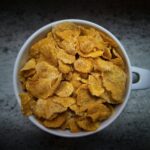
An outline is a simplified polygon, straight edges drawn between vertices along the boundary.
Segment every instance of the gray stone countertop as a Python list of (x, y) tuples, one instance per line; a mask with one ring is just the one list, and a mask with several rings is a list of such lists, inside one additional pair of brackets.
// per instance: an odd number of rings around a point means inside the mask
[(78, 1), (60, 1), (57, 3), (52, 2), (40, 3), (35, 1), (29, 2), (20, 2), (7, 5), (8, 3), (1, 5), (0, 14), (0, 150), (6, 149), (33, 150), (43, 149), (68, 150), (72, 149), (77, 150), (83, 149), (88, 150), (115, 150), (117, 149), (122, 150), (133, 149), (146, 150), (150, 149), (150, 89), (134, 91), (131, 94), (126, 107), (122, 113), (115, 122), (101, 132), (91, 136), (77, 139), (70, 139), (62, 138), (47, 134), (36, 127), (26, 118), (22, 116), (14, 94), (12, 80), (13, 67), (17, 55), (22, 45), (31, 34), (39, 28), (53, 21), (68, 18), (78, 18), (92, 21), (97, 23), (110, 30), (113, 34), (117, 36), (124, 46), (131, 61), (132, 65), (145, 68), (150, 69), (150, 15), (147, 1), (127, 1), (123, 2), (115, 0), (112, 1), (108, 0), (102, 2), (94, 0), (92, 1), (86, 1), (82, 0)]

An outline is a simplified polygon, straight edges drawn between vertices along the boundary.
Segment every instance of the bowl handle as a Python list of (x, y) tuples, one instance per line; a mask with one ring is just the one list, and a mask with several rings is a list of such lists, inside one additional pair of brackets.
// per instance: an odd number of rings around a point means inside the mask
[(141, 89), (145, 89), (150, 88), (150, 70), (145, 69), (137, 67), (132, 66), (131, 68), (132, 72), (132, 89), (134, 90)]

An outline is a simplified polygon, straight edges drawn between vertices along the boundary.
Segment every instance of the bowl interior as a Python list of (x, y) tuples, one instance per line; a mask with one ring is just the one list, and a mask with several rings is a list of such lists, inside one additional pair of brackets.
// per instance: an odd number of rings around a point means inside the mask
[(106, 120), (102, 122), (100, 126), (96, 131), (92, 132), (87, 132), (71, 133), (70, 131), (66, 131), (54, 129), (49, 129), (40, 124), (35, 118), (34, 116), (30, 116), (29, 119), (37, 126), (41, 129), (47, 132), (58, 136), (67, 137), (78, 137), (85, 136), (96, 133), (97, 132), (103, 129), (113, 122), (119, 115), (122, 111), (126, 104), (130, 93), (131, 85), (131, 74), (130, 63), (127, 55), (124, 48), (123, 47), (116, 37), (109, 32), (109, 31), (102, 27), (96, 24), (92, 23), (91, 22), (77, 19), (67, 19), (69, 20), (65, 20), (57, 21), (53, 23), (51, 23), (43, 27), (38, 30), (28, 38), (28, 39), (24, 44), (19, 52), (15, 63), (14, 70), (13, 78), (15, 94), (17, 98), (19, 104), (20, 106), (20, 99), (18, 95), (22, 90), (21, 85), (18, 78), (18, 72), (28, 58), (28, 51), (31, 45), (36, 42), (40, 39), (44, 37), (46, 34), (46, 33), (50, 31), (52, 27), (60, 23), (65, 22), (72, 22), (84, 25), (87, 25), (96, 28), (101, 31), (105, 33), (115, 41), (120, 49), (119, 52), (122, 56), (126, 64), (126, 66), (128, 77), (126, 87), (126, 92), (124, 98), (124, 102), (116, 107), (115, 110), (115, 112)]

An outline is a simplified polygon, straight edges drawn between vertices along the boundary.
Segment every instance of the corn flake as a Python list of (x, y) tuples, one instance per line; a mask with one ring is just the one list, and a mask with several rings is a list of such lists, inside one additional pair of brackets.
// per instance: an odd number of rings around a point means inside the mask
[(52, 34), (50, 38), (50, 36), (47, 38), (45, 38), (39, 41), (32, 46), (30, 50), (30, 55), (33, 57), (37, 59), (38, 62), (39, 60), (39, 58), (45, 60), (51, 64), (55, 66), (57, 66), (57, 52), (56, 43), (52, 37)]
[(61, 97), (68, 97), (73, 93), (74, 89), (72, 84), (66, 81), (62, 81), (56, 92), (56, 96), (57, 95)]
[(79, 88), (79, 87), (81, 84), (80, 80), (78, 79), (80, 79), (80, 75), (79, 74), (75, 72), (75, 73), (72, 74), (70, 80), (70, 84), (71, 82), (75, 90), (78, 88)]
[(81, 130), (78, 126), (76, 122), (76, 119), (74, 118), (70, 118), (68, 121), (68, 125), (71, 131), (71, 132), (76, 133), (74, 132), (79, 132)]
[(90, 91), (92, 95), (96, 96), (100, 96), (104, 91), (104, 89), (102, 85), (102, 82), (98, 74), (97, 75), (93, 76), (95, 75), (89, 75), (88, 81), (88, 85), (89, 91)]
[(66, 64), (61, 61), (58, 61), (59, 66), (58, 67), (59, 71), (65, 74), (71, 72), (72, 71), (72, 67)]
[(48, 78), (40, 78), (37, 80), (27, 80), (26, 85), (26, 89), (34, 96), (38, 98), (47, 98), (49, 96), (53, 95), (54, 92), (59, 85), (61, 81), (61, 77), (62, 78), (60, 74), (58, 77), (59, 78), (56, 78), (52, 83), (52, 80)]
[(74, 63), (75, 59), (75, 56), (71, 55), (67, 53), (62, 49), (59, 49), (57, 52), (57, 58), (66, 64), (70, 64)]
[(87, 116), (91, 118), (93, 122), (98, 121), (98, 120), (101, 121), (107, 119), (111, 114), (111, 110), (105, 105), (98, 101), (94, 103), (89, 106), (87, 112)]
[(106, 71), (111, 71), (113, 67), (113, 63), (108, 61), (102, 60), (101, 58), (97, 58), (96, 60), (95, 58), (94, 65), (94, 70), (103, 72)]
[(111, 71), (107, 72), (103, 72), (102, 75), (103, 80), (103, 84), (106, 89), (111, 92), (112, 96), (112, 97), (116, 102), (117, 103), (121, 103), (123, 99), (126, 83), (126, 75), (124, 71), (115, 65), (113, 65), (113, 67)]
[(80, 29), (75, 24), (71, 23), (62, 23), (62, 24), (55, 26), (52, 30), (53, 35), (58, 38), (62, 40), (67, 40), (73, 38), (77, 38), (78, 37), (80, 33)]
[(50, 128), (58, 128), (62, 126), (62, 125), (66, 120), (66, 114), (64, 113), (62, 114), (61, 114), (52, 120), (46, 120), (42, 123), (47, 127)]
[(124, 70), (125, 69), (125, 65), (123, 60), (121, 56), (120, 57), (119, 52), (118, 54), (114, 48), (112, 51), (114, 56), (116, 57), (112, 59), (109, 61), (114, 62), (112, 63), (118, 66)]
[(112, 56), (111, 49), (110, 47), (107, 47), (104, 51), (102, 56), (104, 59), (111, 60)]
[(36, 63), (35, 59), (33, 58), (29, 60), (24, 66), (21, 70), (21, 72), (26, 71), (33, 69), (35, 69)]
[(57, 103), (53, 102), (51, 98), (47, 98), (49, 99), (38, 99), (34, 110), (34, 113), (37, 117), (50, 120), (54, 118), (53, 115), (56, 115), (54, 114), (65, 112), (67, 108), (66, 108), (61, 105)]
[(88, 102), (93, 101), (95, 100), (95, 96), (94, 98), (90, 93), (86, 84), (82, 84), (77, 90), (76, 92), (77, 96), (77, 103), (79, 106), (83, 105)]
[(77, 120), (77, 124), (80, 128), (85, 130), (86, 131), (92, 131), (96, 130), (99, 126), (99, 123), (97, 122), (93, 122), (91, 121), (87, 118), (81, 118)]
[(34, 58), (33, 58), (29, 60), (28, 61), (20, 71), (20, 79), (24, 80), (24, 78), (27, 78), (34, 75), (35, 74), (35, 70), (36, 62)]
[(94, 38), (94, 39), (98, 39), (99, 41), (104, 42), (103, 39), (100, 34), (99, 31), (93, 28), (87, 27), (79, 26), (81, 31), (81, 34), (85, 36), (90, 36)]
[(22, 112), (23, 114), (27, 116), (31, 115), (32, 113), (30, 105), (31, 100), (31, 96), (27, 93), (23, 93), (19, 94), (19, 95), (21, 99), (21, 104), (22, 108), (21, 106)]
[(91, 52), (94, 51), (99, 50), (103, 51), (105, 47), (105, 44), (103, 42), (96, 39), (90, 36), (80, 36), (78, 39), (79, 43), (79, 47), (80, 51), (86, 54)]
[(76, 71), (83, 73), (87, 73), (91, 72), (93, 68), (93, 64), (92, 64), (91, 60), (84, 58), (81, 58), (77, 59), (74, 63), (74, 67)]
[(59, 76), (59, 72), (57, 68), (51, 65), (44, 61), (42, 61), (38, 63), (37, 64), (35, 68), (38, 76), (42, 78), (50, 78), (51, 80), (55, 79)]
[(54, 96), (52, 100), (56, 103), (57, 103), (61, 105), (66, 108), (67, 108), (76, 103), (76, 99), (72, 97), (60, 97)]

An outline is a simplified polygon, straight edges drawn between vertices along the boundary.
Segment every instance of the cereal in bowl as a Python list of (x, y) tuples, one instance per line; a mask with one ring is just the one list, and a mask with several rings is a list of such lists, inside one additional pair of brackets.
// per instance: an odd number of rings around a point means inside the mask
[(22, 113), (27, 116), (33, 115), (43, 125), (48, 128), (66, 130), (70, 130), (71, 132), (90, 131), (94, 131), (99, 127), (101, 122), (109, 118), (112, 114), (115, 108), (115, 106), (123, 102), (125, 91), (127, 76), (124, 60), (119, 53), (119, 49), (114, 41), (109, 37), (97, 29), (91, 27), (73, 23), (66, 22), (55, 26), (47, 34), (44, 38), (35, 43), (30, 47), (28, 55), (29, 55), (28, 59), (24, 65), (20, 70), (19, 77), (24, 92), (20, 93)]

